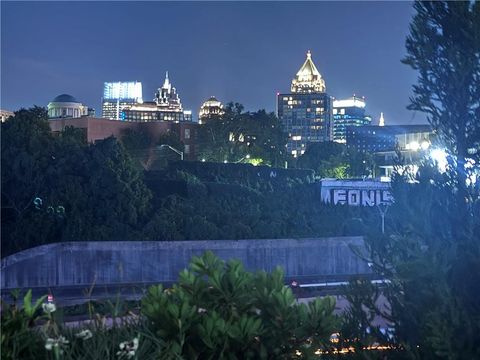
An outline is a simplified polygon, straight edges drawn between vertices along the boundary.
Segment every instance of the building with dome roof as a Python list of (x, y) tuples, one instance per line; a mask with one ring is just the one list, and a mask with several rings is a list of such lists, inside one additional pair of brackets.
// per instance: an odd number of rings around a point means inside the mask
[(331, 97), (326, 92), (326, 84), (320, 73), (313, 62), (311, 53), (309, 50), (306, 55), (306, 59), (293, 79), (291, 83), (290, 93), (277, 93), (277, 115), (284, 128), (284, 130), (289, 136), (287, 147), (288, 152), (295, 157), (302, 155), (305, 151), (308, 144), (313, 142), (330, 141), (333, 139), (333, 124), (332, 101)]
[(84, 105), (71, 95), (67, 94), (61, 94), (54, 98), (48, 105), (48, 114), (49, 118), (53, 119), (58, 118), (77, 118), (89, 115), (89, 111), (88, 107)]
[(202, 124), (206, 123), (210, 118), (223, 115), (225, 112), (223, 108), (223, 104), (213, 96), (210, 97), (210, 98), (203, 103), (199, 111), (199, 123)]

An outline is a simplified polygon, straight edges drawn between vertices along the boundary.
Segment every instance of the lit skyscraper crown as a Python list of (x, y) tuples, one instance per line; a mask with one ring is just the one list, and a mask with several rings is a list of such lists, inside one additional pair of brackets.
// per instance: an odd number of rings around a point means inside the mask
[(182, 105), (179, 97), (175, 87), (173, 87), (169, 80), (168, 73), (167, 71), (165, 79), (163, 86), (156, 91), (155, 95), (155, 99), (157, 106), (167, 109), (167, 110), (182, 111)]
[(292, 81), (291, 88), (292, 93), (305, 93), (318, 92), (322, 93), (326, 91), (325, 81), (322, 79), (321, 75), (317, 69), (311, 58), (311, 53), (312, 52), (308, 51), (306, 60)]

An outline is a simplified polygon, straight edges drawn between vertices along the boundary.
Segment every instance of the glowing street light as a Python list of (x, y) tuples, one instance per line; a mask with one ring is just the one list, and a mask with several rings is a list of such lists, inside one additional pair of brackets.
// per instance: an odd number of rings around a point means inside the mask
[(158, 148), (166, 148), (164, 147), (168, 148), (176, 153), (180, 155), (182, 162), (184, 159), (184, 153), (181, 151), (172, 147), (172, 146), (166, 144), (162, 144), (158, 146), (160, 147)]

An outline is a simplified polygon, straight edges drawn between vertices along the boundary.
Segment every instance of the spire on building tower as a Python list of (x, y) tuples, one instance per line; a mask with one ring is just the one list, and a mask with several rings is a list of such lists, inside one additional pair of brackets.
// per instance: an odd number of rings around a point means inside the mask
[(379, 126), (385, 126), (385, 122), (383, 113), (382, 111), (380, 117), (379, 122)]
[(325, 82), (322, 78), (320, 74), (312, 60), (311, 52), (308, 50), (306, 55), (306, 59), (304, 63), (300, 69), (296, 74), (295, 78), (292, 81), (291, 90), (294, 93), (326, 92)]
[(168, 72), (167, 70), (166, 72), (165, 79), (164, 81), (163, 88), (168, 89), (172, 86), (171, 85), (169, 81)]

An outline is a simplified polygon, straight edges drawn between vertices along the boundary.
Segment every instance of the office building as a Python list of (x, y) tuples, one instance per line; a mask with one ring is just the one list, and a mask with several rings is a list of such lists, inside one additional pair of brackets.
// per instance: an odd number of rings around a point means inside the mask
[(346, 143), (346, 128), (350, 126), (359, 126), (370, 125), (372, 120), (370, 116), (365, 115), (365, 105), (366, 107), (365, 99), (354, 95), (352, 98), (340, 100), (334, 100), (333, 103), (333, 140), (340, 143)]
[(284, 128), (284, 130), (289, 136), (287, 147), (287, 152), (296, 157), (304, 153), (308, 144), (312, 142), (331, 141), (333, 137), (333, 126), (332, 101), (330, 96), (326, 92), (326, 86), (324, 80), (313, 62), (310, 51), (308, 50), (305, 61), (291, 82), (291, 88), (289, 93), (281, 93), (277, 94), (277, 115)]
[[(374, 156), (375, 162), (380, 170), (379, 175), (386, 178), (390, 178), (396, 165), (398, 170), (408, 168), (413, 174), (417, 171), (419, 162), (429, 149), (432, 142), (434, 133), (429, 125), (378, 125), (376, 126), (371, 125), (357, 127), (351, 126), (347, 128), (347, 147), (357, 151), (370, 153)], [(401, 163), (399, 163), (398, 155), (401, 155)]]
[(223, 104), (219, 101), (213, 96), (212, 96), (202, 104), (202, 105), (199, 112), (199, 117), (198, 119), (200, 124), (205, 123), (210, 119), (213, 117), (217, 117), (223, 115), (224, 113)]
[(115, 120), (120, 120), (121, 111), (125, 108), (132, 105), (143, 102), (142, 95), (142, 86), (141, 82), (135, 81), (129, 82), (105, 82), (102, 101), (102, 117), (105, 118)]
[(351, 126), (347, 127), (346, 136), (347, 147), (361, 152), (378, 153), (376, 152), (395, 151), (396, 149), (405, 150), (409, 150), (414, 147), (421, 146), (425, 141), (429, 141), (433, 131), (429, 125), (392, 125), (386, 126), (372, 125), (366, 126)]
[(92, 109), (90, 109), (72, 96), (68, 94), (61, 94), (48, 103), (48, 114), (49, 118), (53, 119), (66, 118), (78, 118), (84, 116), (88, 116), (89, 111), (95, 111)]
[(175, 122), (192, 121), (192, 112), (189, 110), (183, 110), (180, 98), (175, 87), (171, 84), (167, 73), (163, 85), (156, 91), (154, 101), (150, 101), (141, 103), (136, 103), (123, 108), (120, 113), (120, 120), (129, 121), (151, 122), (152, 121), (173, 121)]

